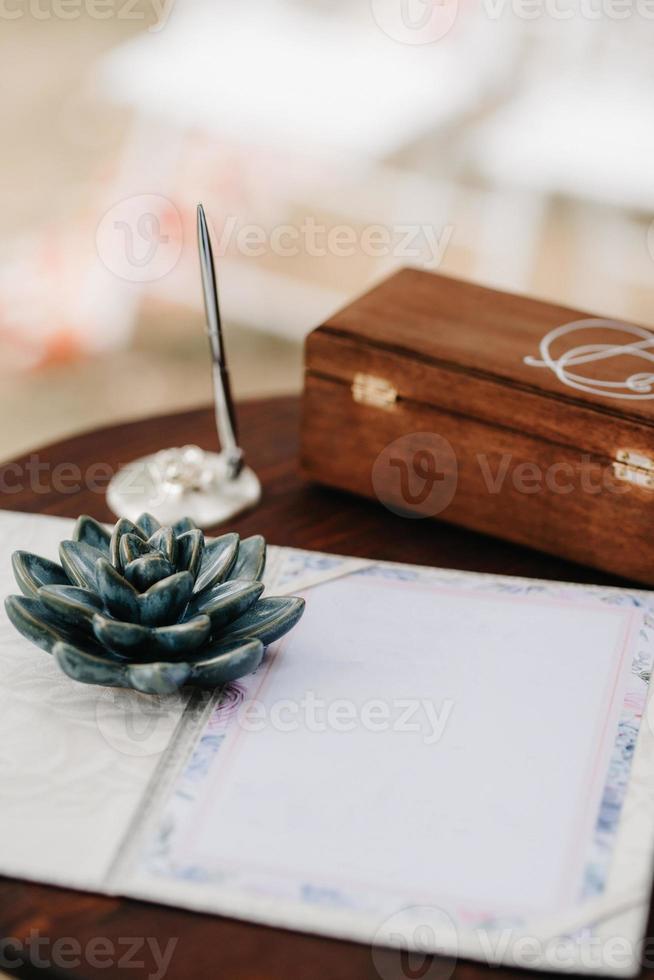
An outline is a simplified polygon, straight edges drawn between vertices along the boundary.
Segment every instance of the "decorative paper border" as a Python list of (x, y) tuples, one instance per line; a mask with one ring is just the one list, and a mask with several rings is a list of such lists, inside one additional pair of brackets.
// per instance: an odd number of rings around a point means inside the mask
[[(587, 599), (643, 611), (629, 677), (593, 836), (580, 889), (580, 903), (602, 896), (607, 884), (621, 813), (627, 791), (635, 746), (644, 713), (654, 654), (654, 598), (647, 593), (504, 577), (384, 563), (363, 562), (335, 556), (285, 549), (276, 552), (270, 585), (277, 591), (299, 591), (346, 574), (355, 574), (451, 587), (463, 586), (497, 594), (532, 595), (556, 600)], [(178, 882), (255, 887), (262, 894), (325, 907), (379, 912), (389, 897), (378, 894), (345, 894), (341, 889), (281, 876), (258, 875), (254, 881), (244, 872), (236, 881), (227, 869), (218, 873), (192, 865), (176, 865), (173, 859), (174, 843), (192, 818), (194, 805), (219, 753), (234, 715), (256, 681), (251, 677), (227, 687), (218, 698), (188, 760), (179, 773), (140, 858), (140, 872)], [(525, 925), (521, 919), (496, 915), (492, 910), (454, 909), (464, 927), (502, 928)]]

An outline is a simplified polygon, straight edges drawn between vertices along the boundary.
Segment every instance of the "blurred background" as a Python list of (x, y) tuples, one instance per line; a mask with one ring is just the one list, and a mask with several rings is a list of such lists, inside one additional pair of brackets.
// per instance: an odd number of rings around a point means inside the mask
[(654, 62), (652, 58), (653, 0), (292, 0), (4, 0), (0, 4), (0, 116), (3, 120), (0, 246), (0, 457), (5, 458), (79, 429), (207, 402), (212, 397), (195, 245), (195, 204), (203, 200), (216, 235), (221, 293), (235, 393), (242, 398), (301, 389), (303, 336), (330, 313), (400, 265), (420, 266), (649, 325), (654, 322)]

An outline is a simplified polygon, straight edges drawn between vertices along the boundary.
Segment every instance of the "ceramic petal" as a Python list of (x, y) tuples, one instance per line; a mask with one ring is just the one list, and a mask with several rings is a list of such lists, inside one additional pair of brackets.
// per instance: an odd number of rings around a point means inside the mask
[(178, 548), (177, 539), (171, 527), (164, 528), (162, 527), (151, 536), (148, 541), (149, 546), (156, 549), (169, 561), (172, 566), (176, 566)]
[(237, 559), (229, 575), (229, 579), (239, 579), (260, 580), (264, 572), (266, 556), (266, 541), (261, 535), (255, 535), (241, 541)]
[(157, 583), (144, 593), (138, 596), (138, 602), (140, 614), (140, 622), (146, 625), (172, 625), (179, 620), (190, 599), (193, 588), (193, 578), (187, 571), (178, 573)]
[(139, 622), (140, 612), (138, 602), (138, 592), (113, 566), (110, 562), (104, 559), (100, 559), (96, 567), (98, 591), (107, 610), (116, 618), (132, 622)]
[(200, 615), (185, 622), (167, 627), (161, 627), (151, 630), (151, 638), (153, 649), (157, 649), (160, 655), (164, 654), (173, 655), (178, 658), (202, 647), (208, 641), (211, 631), (211, 621), (207, 615)]
[(211, 688), (237, 679), (256, 670), (262, 662), (264, 654), (264, 645), (259, 639), (216, 644), (203, 651), (202, 656), (191, 662), (191, 679), (196, 686)]
[(191, 667), (186, 663), (157, 662), (150, 664), (132, 664), (127, 669), (127, 676), (130, 686), (146, 694), (169, 695), (180, 689), (187, 681), (191, 673)]
[(8, 617), (16, 629), (27, 639), (50, 654), (54, 646), (57, 642), (71, 639), (71, 632), (50, 613), (38, 599), (19, 596), (8, 596), (5, 601), (5, 607)]
[(243, 615), (259, 598), (264, 588), (262, 583), (236, 580), (231, 580), (212, 588), (193, 598), (189, 606), (188, 614), (192, 615), (202, 613), (210, 617), (214, 631)]
[(200, 569), (204, 552), (204, 536), (199, 529), (193, 529), (181, 534), (178, 539), (178, 566), (179, 570), (188, 570), (195, 580), (196, 579)]
[(60, 561), (71, 584), (95, 591), (97, 587), (97, 581), (96, 566), (98, 561), (105, 558), (101, 551), (81, 541), (68, 540), (61, 542), (59, 550)]
[(123, 570), (120, 554), (120, 543), (124, 534), (132, 534), (143, 539), (145, 541), (149, 535), (145, 534), (143, 530), (131, 521), (125, 518), (121, 518), (114, 527), (110, 543), (110, 558), (112, 563), (119, 571)]
[(237, 533), (228, 533), (216, 539), (205, 545), (204, 554), (199, 575), (197, 579), (195, 591), (199, 593), (208, 588), (225, 580), (234, 566), (238, 552), (240, 539)]
[(144, 513), (138, 518), (136, 523), (145, 538), (149, 539), (161, 526), (160, 522), (150, 514)]
[(132, 654), (147, 650), (150, 641), (151, 629), (138, 624), (122, 622), (96, 613), (93, 619), (92, 626), (94, 634), (100, 645), (123, 655)]
[(60, 585), (69, 584), (69, 580), (64, 570), (60, 565), (39, 556), (23, 551), (15, 551), (12, 557), (12, 562), (15, 579), (24, 595), (36, 597), (40, 588), (44, 585), (56, 584)]
[(149, 554), (151, 550), (149, 544), (136, 534), (129, 533), (124, 534), (120, 540), (119, 547), (119, 565), (124, 570), (132, 562), (145, 555)]
[(192, 530), (198, 530), (197, 526), (191, 518), (183, 518), (173, 525), (173, 529), (178, 537), (185, 533)]
[(99, 522), (93, 518), (87, 515), (83, 515), (78, 518), (73, 533), (73, 540), (82, 541), (97, 549), (108, 557), (110, 553), (111, 533)]
[(59, 642), (54, 645), (53, 654), (58, 665), (63, 672), (73, 679), (81, 683), (116, 687), (130, 686), (126, 683), (127, 677), (127, 670), (125, 664), (82, 649), (71, 643), (65, 642)]
[(68, 626), (76, 627), (85, 626), (90, 629), (94, 615), (102, 609), (102, 603), (97, 594), (91, 591), (74, 586), (53, 585), (42, 587), (39, 591), (39, 598), (46, 609)]
[(174, 572), (174, 566), (158, 552), (154, 551), (144, 555), (129, 563), (124, 570), (125, 579), (136, 588), (138, 592), (144, 592), (156, 583), (171, 576)]
[(242, 640), (253, 638), (260, 639), (266, 646), (282, 636), (296, 624), (304, 610), (305, 602), (302, 598), (288, 597), (263, 599), (237, 620), (226, 627), (223, 634), (225, 639)]

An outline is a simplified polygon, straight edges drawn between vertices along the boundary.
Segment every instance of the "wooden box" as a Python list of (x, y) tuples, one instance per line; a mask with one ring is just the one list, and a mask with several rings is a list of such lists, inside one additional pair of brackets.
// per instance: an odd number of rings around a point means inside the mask
[(637, 326), (591, 318), (577, 311), (416, 270), (403, 270), (319, 326), (307, 339), (301, 451), (301, 470), (312, 480), (377, 499), (383, 505), (410, 518), (433, 516), (649, 584), (654, 578), (654, 333)]

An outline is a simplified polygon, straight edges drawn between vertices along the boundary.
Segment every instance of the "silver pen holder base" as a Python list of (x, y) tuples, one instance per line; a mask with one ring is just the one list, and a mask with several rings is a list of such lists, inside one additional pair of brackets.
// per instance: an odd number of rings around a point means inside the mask
[(206, 452), (196, 447), (184, 447), (180, 449), (166, 450), (134, 461), (123, 468), (112, 478), (107, 491), (107, 504), (116, 515), (134, 521), (144, 512), (150, 513), (165, 525), (171, 525), (185, 517), (190, 517), (201, 529), (220, 524), (239, 513), (256, 505), (261, 497), (261, 485), (253, 470), (244, 465), (237, 477), (230, 476), (229, 460), (225, 454)]

